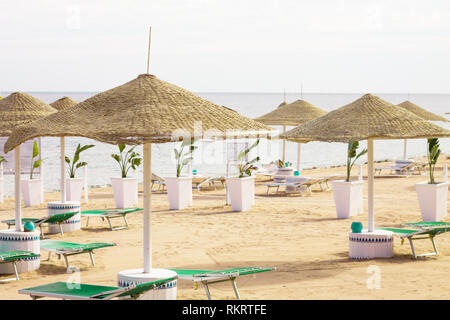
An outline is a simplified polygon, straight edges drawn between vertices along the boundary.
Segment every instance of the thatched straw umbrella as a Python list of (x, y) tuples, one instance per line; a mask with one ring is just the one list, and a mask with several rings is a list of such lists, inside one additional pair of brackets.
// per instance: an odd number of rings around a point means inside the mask
[(258, 122), (247, 118), (228, 108), (214, 104), (184, 89), (159, 79), (155, 75), (141, 74), (135, 79), (124, 84), (96, 95), (74, 106), (17, 129), (10, 137), (5, 145), (6, 153), (22, 142), (38, 136), (81, 136), (112, 144), (144, 144), (143, 150), (144, 190), (144, 219), (143, 223), (144, 237), (144, 265), (143, 274), (148, 274), (152, 270), (151, 245), (151, 144), (168, 142), (189, 137), (201, 138), (204, 133), (209, 137), (254, 137), (263, 136), (272, 131), (272, 129)]
[[(60, 164), (61, 186), (61, 202), (64, 203), (66, 202), (66, 184), (65, 161), (65, 137), (60, 137)], [(59, 111), (64, 110), (77, 104), (77, 102), (69, 97), (63, 97), (55, 101), (50, 104), (53, 108)]]
[(373, 140), (378, 139), (403, 139), (439, 137), (450, 137), (450, 131), (433, 124), (402, 108), (399, 108), (392, 104), (372, 94), (367, 94), (353, 102), (338, 109), (334, 110), (319, 118), (310, 121), (283, 134), (282, 137), (292, 141), (299, 141), (303, 142), (310, 141), (341, 142), (348, 143), (354, 141), (367, 140), (368, 148), (368, 228), (369, 232), (373, 232), (374, 228), (373, 185), (374, 178), (373, 159)]
[[(8, 137), (15, 128), (19, 126), (33, 121), (39, 119), (56, 112), (56, 110), (49, 105), (31, 95), (20, 92), (15, 92), (0, 100), (0, 137)], [(15, 227), (16, 231), (21, 231), (21, 209), (20, 176), (20, 144), (16, 144), (14, 156), (15, 166)]]
[[(297, 100), (289, 104), (283, 103), (278, 106), (278, 108), (266, 114), (255, 119), (255, 120), (268, 125), (278, 125), (283, 127), (283, 133), (286, 133), (286, 125), (298, 126), (308, 121), (325, 115), (327, 112), (303, 100)], [(301, 146), (298, 142), (297, 157), (297, 170), (300, 171), (300, 154)], [(283, 140), (282, 161), (285, 162), (285, 140)]]
[[(449, 121), (445, 118), (441, 116), (435, 114), (426, 110), (411, 102), (407, 100), (397, 105), (415, 114), (425, 120), (432, 121), (440, 121), (447, 122)], [(404, 139), (404, 148), (403, 159), (406, 160), (407, 156), (407, 141), (408, 140)]]

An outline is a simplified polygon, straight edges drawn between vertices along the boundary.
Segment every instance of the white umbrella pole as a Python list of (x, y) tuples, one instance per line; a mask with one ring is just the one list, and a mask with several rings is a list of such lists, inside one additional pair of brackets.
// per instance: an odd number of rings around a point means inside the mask
[[(282, 146), (282, 155), (283, 167), (286, 159), (286, 141), (287, 140), (283, 139)], [(286, 131), (286, 126), (283, 126), (283, 135)]]
[(404, 139), (404, 147), (403, 156), (403, 160), (406, 160), (407, 158), (407, 139)]
[(145, 143), (143, 149), (143, 164), (144, 168), (143, 187), (143, 193), (144, 197), (143, 200), (144, 214), (143, 229), (144, 233), (143, 236), (144, 258), (144, 273), (149, 273), (152, 268), (152, 257), (151, 234), (151, 178), (152, 174), (151, 165), (151, 143)]
[(300, 172), (300, 167), (301, 161), (300, 163), (301, 153), (301, 143), (298, 143), (297, 152), (297, 171)]
[(368, 139), (367, 146), (368, 144), (368, 231), (373, 233), (374, 229), (374, 179), (373, 156), (373, 139)]
[(15, 150), (14, 154), (15, 168), (15, 230), (18, 232), (22, 231), (21, 216), (21, 186), (20, 188), (21, 181), (21, 174), (20, 151), (20, 145), (13, 150)]
[(66, 183), (65, 164), (65, 139), (64, 137), (60, 137), (60, 160), (61, 188), (61, 202), (64, 203), (66, 202)]

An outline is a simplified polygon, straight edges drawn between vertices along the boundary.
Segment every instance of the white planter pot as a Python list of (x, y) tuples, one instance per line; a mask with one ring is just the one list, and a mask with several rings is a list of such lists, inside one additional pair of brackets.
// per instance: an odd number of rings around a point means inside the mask
[(346, 182), (345, 180), (336, 180), (331, 182), (332, 184), (333, 192), (337, 214), (338, 219), (343, 219), (351, 217), (363, 212), (363, 181), (359, 180)]
[(169, 201), (170, 209), (175, 210), (183, 209), (188, 207), (192, 205), (192, 177), (165, 177), (164, 179), (166, 184), (167, 192)]
[(432, 184), (428, 184), (428, 182), (416, 183), (416, 190), (418, 197), (420, 208), (423, 221), (442, 221), (447, 214), (447, 201), (448, 187), (450, 183), (446, 182), (444, 183)]
[(234, 177), (230, 178), (227, 178), (226, 181), (232, 208), (233, 211), (245, 211), (250, 210), (252, 205), (254, 205), (255, 201), (255, 196), (254, 177), (247, 177), (243, 178)]
[(128, 208), (137, 205), (138, 201), (138, 189), (137, 178), (110, 178), (111, 180), (116, 206), (118, 208)]
[(24, 199), (24, 203), (25, 207), (28, 207), (33, 205), (37, 205), (42, 203), (41, 193), (42, 191), (42, 187), (41, 180), (39, 179), (34, 179), (30, 180), (21, 180), (21, 184), (22, 194)]
[[(80, 202), (81, 200), (82, 191), (84, 184), (84, 178), (66, 178), (66, 200), (69, 201), (76, 201)], [(60, 183), (61, 185), (61, 181), (59, 178)]]

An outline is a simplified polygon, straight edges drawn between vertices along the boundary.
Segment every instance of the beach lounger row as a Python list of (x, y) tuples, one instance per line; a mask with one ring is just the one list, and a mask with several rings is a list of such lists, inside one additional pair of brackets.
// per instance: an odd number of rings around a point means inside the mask
[(426, 169), (427, 165), (426, 163), (420, 163), (412, 161), (396, 161), (395, 164), (389, 166), (377, 167), (374, 168), (375, 175), (380, 175), (383, 170), (389, 170), (389, 175), (394, 176), (409, 176), (415, 172), (421, 175), (426, 173)]
[(210, 294), (209, 285), (230, 280), (237, 300), (241, 298), (237, 287), (236, 278), (239, 276), (254, 274), (275, 270), (275, 268), (249, 267), (251, 268), (237, 268), (221, 270), (203, 270), (181, 269), (169, 269), (176, 272), (178, 276), (169, 278), (126, 287), (115, 287), (84, 284), (77, 284), (65, 282), (57, 282), (19, 290), (19, 293), (29, 295), (32, 299), (45, 298), (43, 297), (77, 300), (108, 300), (114, 298), (127, 298), (136, 299), (147, 291), (156, 289), (176, 279), (194, 281), (194, 289), (199, 281), (204, 285), (208, 300), (212, 299)]
[(277, 188), (276, 193), (279, 193), (279, 188), (282, 187), (288, 188), (289, 187), (302, 195), (302, 190), (308, 190), (309, 194), (312, 195), (312, 191), (311, 189), (314, 185), (318, 185), (322, 191), (329, 189), (329, 182), (338, 178), (338, 175), (333, 175), (329, 176), (316, 178), (305, 178), (305, 180), (298, 182), (272, 182), (263, 184), (267, 187), (266, 195), (270, 195), (269, 194), (271, 188)]

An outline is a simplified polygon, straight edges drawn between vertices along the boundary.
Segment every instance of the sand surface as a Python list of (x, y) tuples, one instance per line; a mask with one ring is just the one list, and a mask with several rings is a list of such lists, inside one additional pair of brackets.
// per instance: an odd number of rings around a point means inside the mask
[[(413, 260), (408, 242), (402, 245), (399, 239), (394, 240), (394, 258), (363, 261), (354, 261), (348, 258), (348, 232), (353, 221), (361, 221), (367, 228), (367, 183), (364, 184), (364, 213), (349, 219), (337, 220), (332, 190), (322, 191), (315, 186), (312, 196), (287, 195), (283, 193), (267, 196), (262, 179), (258, 179), (256, 189), (256, 203), (250, 212), (232, 212), (230, 206), (225, 205), (225, 191), (220, 187), (194, 191), (194, 206), (188, 209), (177, 211), (170, 210), (166, 193), (154, 192), (152, 198), (153, 266), (160, 268), (220, 269), (251, 266), (276, 267), (276, 271), (238, 278), (238, 286), (243, 299), (449, 299), (450, 293), (450, 233), (436, 237), (440, 255)], [(20, 274), (20, 280), (0, 284), (0, 299), (30, 299), (17, 293), (20, 289), (56, 281), (67, 281), (77, 277), (83, 283), (107, 285), (116, 285), (118, 271), (141, 267), (143, 263), (142, 242), (142, 213), (128, 214), (130, 229), (111, 231), (107, 228), (107, 223), (91, 217), (89, 228), (85, 228), (86, 218), (82, 218), (82, 229), (64, 235), (50, 235), (49, 238), (82, 243), (93, 242), (113, 242), (118, 246), (96, 250), (95, 256), (97, 267), (91, 267), (88, 254), (70, 257), (71, 264), (82, 269), (80, 274), (67, 274), (64, 262), (55, 257), (50, 261), (45, 261), (47, 254), (43, 253), (40, 270)], [(384, 177), (375, 179), (375, 202), (376, 226), (397, 226), (401, 223), (422, 221), (414, 183), (427, 181), (427, 176), (415, 175), (407, 178), (390, 178)], [(82, 210), (111, 208), (115, 207), (111, 188), (90, 189), (88, 204), (82, 202)], [(178, 299), (207, 299), (201, 284), (195, 291), (191, 282), (179, 280)], [(214, 299), (233, 299), (234, 293), (228, 282), (211, 286), (211, 293)], [(346, 171), (344, 167), (304, 170), (302, 176), (321, 176), (335, 173), (342, 174)], [(8, 198), (0, 206), (0, 220), (14, 218), (14, 199)], [(46, 205), (37, 206), (23, 209), (23, 217), (41, 217), (47, 215)], [(380, 289), (368, 288), (367, 283), (374, 265), (380, 273)], [(431, 241), (421, 240), (416, 243), (419, 252), (432, 250)], [(45, 195), (45, 202), (59, 200), (59, 193), (49, 193)], [(441, 156), (436, 175), (440, 178), (445, 157)], [(142, 193), (138, 199), (142, 207)], [(391, 164), (384, 162), (375, 166)], [(0, 279), (9, 277), (1, 274)], [(353, 175), (358, 175), (355, 167)], [(450, 216), (444, 220), (450, 222)]]

